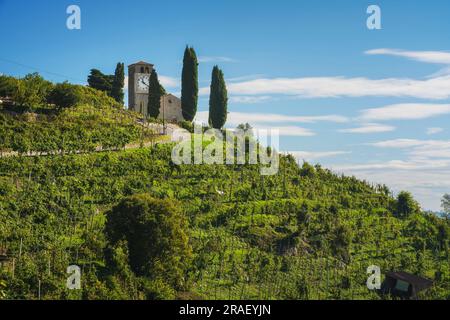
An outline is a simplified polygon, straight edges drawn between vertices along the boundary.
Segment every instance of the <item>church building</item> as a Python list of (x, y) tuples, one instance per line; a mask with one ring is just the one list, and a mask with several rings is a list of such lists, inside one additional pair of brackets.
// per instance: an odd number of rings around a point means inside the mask
[[(138, 62), (128, 66), (128, 92), (129, 110), (138, 112), (146, 116), (148, 112), (149, 83), (151, 72), (152, 74), (154, 65), (143, 61)], [(178, 122), (184, 120), (181, 107), (181, 100), (172, 94), (166, 94), (161, 97), (161, 103), (160, 112), (158, 118), (171, 122)]]

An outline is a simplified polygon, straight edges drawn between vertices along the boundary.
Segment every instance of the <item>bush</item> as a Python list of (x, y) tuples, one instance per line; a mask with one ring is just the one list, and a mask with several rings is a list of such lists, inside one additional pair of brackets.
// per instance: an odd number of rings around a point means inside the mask
[(12, 98), (16, 105), (29, 108), (35, 108), (44, 106), (47, 102), (47, 97), (49, 93), (53, 88), (53, 84), (46, 80), (36, 73), (26, 75), (24, 78), (18, 79), (13, 77), (3, 76), (0, 77), (0, 97), (8, 97)]
[(55, 104), (57, 107), (61, 109), (75, 106), (80, 100), (80, 95), (79, 91), (77, 87), (66, 82), (57, 84), (48, 97), (49, 103)]
[(60, 109), (72, 107), (83, 104), (88, 104), (97, 107), (116, 106), (117, 103), (105, 93), (85, 86), (69, 84), (68, 82), (64, 82), (56, 85), (49, 95), (48, 99), (50, 103), (54, 104)]
[(191, 122), (184, 120), (179, 123), (179, 125), (180, 127), (192, 133), (194, 132), (194, 126)]
[(146, 194), (142, 194), (125, 198), (107, 214), (108, 218), (105, 230), (110, 244), (114, 245), (123, 239), (128, 242), (129, 259), (131, 268), (136, 275), (148, 277), (153, 280), (160, 278), (165, 279), (167, 284), (178, 290), (184, 287), (184, 275), (189, 263), (192, 253), (185, 230), (187, 230), (187, 223), (185, 218), (173, 201), (156, 199)]

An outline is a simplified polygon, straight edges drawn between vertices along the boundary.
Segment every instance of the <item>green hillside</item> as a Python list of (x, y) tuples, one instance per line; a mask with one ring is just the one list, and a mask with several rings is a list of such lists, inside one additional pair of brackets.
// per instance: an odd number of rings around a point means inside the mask
[[(0, 160), (0, 237), (3, 245), (15, 259), (14, 275), (5, 267), (0, 277), (6, 280), (6, 297), (37, 299), (39, 279), (41, 283), (41, 298), (129, 299), (191, 297), (230, 299), (250, 298), (287, 299), (378, 299), (377, 295), (367, 290), (365, 269), (372, 264), (378, 265), (384, 270), (405, 270), (432, 278), (438, 275), (435, 285), (424, 298), (449, 298), (448, 222), (418, 211), (401, 218), (396, 216), (397, 204), (385, 187), (374, 187), (350, 177), (337, 176), (325, 169), (305, 164), (300, 168), (291, 157), (282, 157), (280, 174), (262, 178), (256, 166), (172, 166), (170, 159), (171, 145), (159, 145), (153, 148), (90, 154), (40, 157), (9, 157)], [(186, 218), (189, 226), (186, 231), (193, 254), (184, 275), (184, 284), (176, 289), (159, 278), (149, 280), (131, 272), (125, 245), (114, 247), (112, 257), (104, 231), (108, 211), (124, 197), (143, 193), (175, 203)], [(83, 290), (69, 292), (65, 287), (66, 269), (69, 264), (77, 264), (83, 268)]]
[[(450, 299), (449, 221), (423, 211), (407, 192), (394, 198), (387, 186), (373, 185), (355, 178), (338, 175), (318, 165), (298, 164), (292, 156), (281, 156), (279, 174), (262, 177), (258, 165), (175, 165), (171, 160), (172, 144), (152, 144), (161, 138), (143, 126), (139, 116), (118, 107), (104, 94), (80, 86), (64, 88), (64, 92), (75, 90), (77, 98), (70, 107), (61, 108), (47, 101), (38, 108), (4, 107), (0, 114), (0, 254), (6, 258), (0, 270), (0, 298), (13, 299), (361, 299), (380, 299), (380, 295), (366, 289), (367, 267), (378, 264), (382, 271), (406, 271), (435, 280), (433, 287), (420, 297), (427, 299)], [(69, 265), (79, 265), (82, 271), (82, 290), (67, 290), (67, 270)]]

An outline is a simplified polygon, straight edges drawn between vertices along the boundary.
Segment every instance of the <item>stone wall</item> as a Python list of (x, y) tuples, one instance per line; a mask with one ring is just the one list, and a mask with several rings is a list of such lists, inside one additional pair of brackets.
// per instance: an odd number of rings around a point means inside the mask
[(171, 94), (165, 94), (161, 99), (161, 104), (160, 113), (158, 119), (162, 119), (164, 114), (164, 116), (165, 120), (171, 122), (179, 122), (183, 120), (184, 120), (182, 113), (181, 104), (181, 100), (177, 97)]

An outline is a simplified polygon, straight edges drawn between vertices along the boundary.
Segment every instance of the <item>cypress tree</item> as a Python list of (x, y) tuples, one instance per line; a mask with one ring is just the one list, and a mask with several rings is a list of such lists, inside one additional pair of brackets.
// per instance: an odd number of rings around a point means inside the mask
[(153, 118), (157, 118), (159, 115), (161, 103), (161, 98), (164, 93), (164, 90), (159, 81), (158, 76), (156, 70), (153, 70), (153, 71), (150, 76), (149, 85), (149, 90), (148, 111), (148, 115)]
[(193, 121), (197, 111), (198, 93), (198, 62), (196, 54), (194, 48), (187, 46), (184, 53), (183, 63), (182, 78), (181, 100), (182, 110), (183, 116), (185, 120), (189, 121)]
[(218, 66), (214, 66), (212, 73), (212, 77), (210, 90), (209, 111), (209, 123), (213, 128), (220, 129), (225, 125), (227, 117), (227, 102), (228, 102), (226, 85), (223, 73)]
[(115, 99), (115, 100), (123, 105), (124, 101), (124, 90), (123, 92), (125, 76), (124, 73), (124, 64), (119, 62), (116, 67), (114, 77), (114, 79), (112, 83), (111, 93), (111, 97)]

